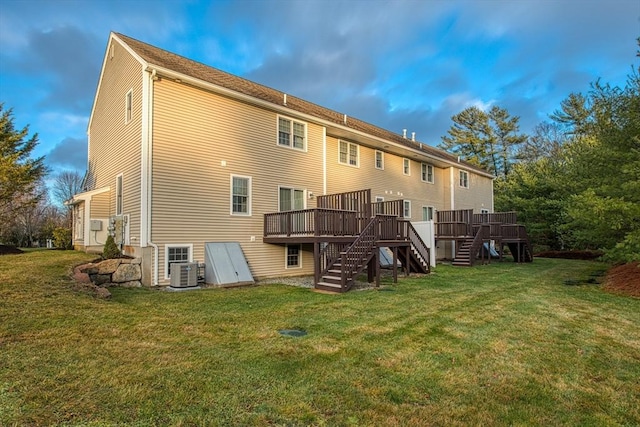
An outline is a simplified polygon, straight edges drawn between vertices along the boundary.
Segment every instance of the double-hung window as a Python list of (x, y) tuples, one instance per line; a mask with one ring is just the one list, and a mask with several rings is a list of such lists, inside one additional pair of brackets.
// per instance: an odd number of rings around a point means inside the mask
[(115, 205), (115, 215), (123, 215), (123, 174), (119, 174), (116, 178)]
[(130, 122), (132, 118), (133, 98), (133, 94), (132, 90), (129, 90), (126, 95), (125, 102), (125, 124), (129, 123)]
[(383, 170), (384, 168), (384, 155), (382, 151), (375, 150), (375, 168), (378, 169)]
[(403, 158), (403, 174), (406, 175), (410, 175), (410, 160), (405, 158), (404, 160)]
[(251, 177), (237, 176), (231, 175), (231, 215), (240, 215), (251, 216)]
[(403, 203), (403, 214), (404, 218), (410, 218), (411, 216), (411, 201), (409, 200), (404, 200)]
[(339, 141), (339, 163), (357, 167), (359, 164), (359, 146), (356, 144), (344, 141)]
[(460, 169), (459, 176), (459, 186), (465, 188), (469, 188), (469, 185), (468, 172), (461, 170)]
[(306, 150), (306, 125), (307, 124), (283, 117), (278, 117), (278, 145), (302, 150)]
[(433, 166), (433, 165), (422, 163), (421, 166), (421, 178), (423, 182), (434, 183)]

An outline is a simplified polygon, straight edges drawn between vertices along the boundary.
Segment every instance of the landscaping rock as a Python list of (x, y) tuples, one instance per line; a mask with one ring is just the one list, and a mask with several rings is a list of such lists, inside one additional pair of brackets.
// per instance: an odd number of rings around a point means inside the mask
[(98, 267), (97, 265), (92, 263), (87, 263), (89, 264), (84, 264), (78, 267), (79, 271), (86, 274), (90, 275), (94, 274), (98, 274)]
[(110, 299), (112, 295), (111, 294), (108, 290), (102, 287), (96, 287), (95, 290), (96, 297), (102, 299)]
[(128, 282), (133, 281), (138, 281), (142, 278), (140, 265), (136, 264), (121, 264), (113, 274), (112, 277), (112, 281), (116, 283)]
[(98, 274), (111, 274), (115, 272), (118, 268), (120, 265), (122, 261), (121, 259), (110, 259), (100, 262), (98, 265)]
[(132, 281), (117, 283), (117, 286), (122, 287), (129, 288), (140, 287), (142, 286), (141, 282), (136, 280), (137, 281)]
[(112, 279), (111, 274), (95, 274), (97, 275), (92, 275), (90, 276), (95, 285), (99, 286), (103, 286), (108, 283), (112, 282)]

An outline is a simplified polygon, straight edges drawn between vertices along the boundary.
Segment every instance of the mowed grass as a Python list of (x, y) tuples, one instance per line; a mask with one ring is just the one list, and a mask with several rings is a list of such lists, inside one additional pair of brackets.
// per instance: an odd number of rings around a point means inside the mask
[[(43, 251), (0, 257), (0, 425), (159, 425), (448, 425), (640, 425), (640, 300), (605, 293), (596, 285), (566, 286), (564, 280), (585, 280), (605, 265), (593, 262), (541, 259), (523, 266), (508, 262), (463, 269), (441, 265), (429, 276), (399, 280), (399, 284), (383, 283), (393, 291), (356, 291), (341, 295), (327, 295), (282, 285), (172, 293), (143, 289), (113, 289), (113, 299), (106, 301), (75, 291), (68, 277), (69, 266), (92, 257), (74, 252)], [(303, 328), (309, 335), (297, 338), (280, 336), (279, 329)]]

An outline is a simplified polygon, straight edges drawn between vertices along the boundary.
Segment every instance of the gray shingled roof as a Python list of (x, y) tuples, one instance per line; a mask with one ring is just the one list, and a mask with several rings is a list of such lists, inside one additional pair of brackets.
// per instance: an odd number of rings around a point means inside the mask
[[(283, 102), (283, 92), (268, 87), (226, 72), (153, 46), (119, 33), (113, 33), (125, 43), (148, 64), (163, 68), (255, 98), (281, 106)], [(332, 110), (287, 94), (287, 108), (327, 121), (359, 131), (424, 152), (429, 155), (450, 162), (458, 162), (457, 157), (437, 148), (405, 138), (401, 135), (397, 134), (349, 116), (345, 125), (344, 120), (344, 114)], [(471, 169), (487, 174), (489, 172), (467, 162), (462, 161), (459, 163), (466, 168)]]

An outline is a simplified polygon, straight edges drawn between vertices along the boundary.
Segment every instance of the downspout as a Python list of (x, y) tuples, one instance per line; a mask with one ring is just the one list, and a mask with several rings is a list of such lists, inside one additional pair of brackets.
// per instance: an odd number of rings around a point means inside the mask
[[(450, 208), (452, 211), (455, 210), (455, 188), (454, 169), (452, 166), (450, 169)], [(455, 258), (456, 248), (456, 244), (454, 240), (451, 241), (452, 244), (451, 249), (451, 256), (453, 260)]]
[(326, 131), (326, 127), (323, 126), (322, 131), (323, 156), (323, 195), (327, 195), (327, 150)]
[(146, 122), (147, 120), (147, 128), (145, 146), (146, 144), (146, 200), (143, 201), (146, 205), (146, 244), (152, 247), (154, 251), (152, 273), (152, 286), (158, 286), (159, 282), (159, 246), (153, 242), (151, 238), (152, 224), (152, 214), (151, 210), (152, 194), (152, 166), (153, 140), (152, 136), (153, 132), (153, 93), (154, 83), (157, 79), (157, 73), (156, 69), (152, 69), (148, 81), (148, 100)]

